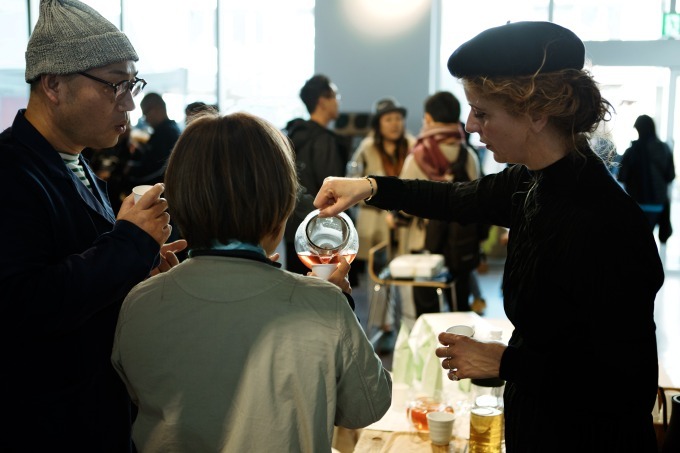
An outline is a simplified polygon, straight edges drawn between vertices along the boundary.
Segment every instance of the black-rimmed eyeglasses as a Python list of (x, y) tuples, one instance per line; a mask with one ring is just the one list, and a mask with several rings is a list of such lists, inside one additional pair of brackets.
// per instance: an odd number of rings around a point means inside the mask
[(133, 98), (142, 92), (147, 83), (145, 80), (136, 77), (132, 80), (124, 80), (115, 84), (83, 72), (77, 72), (81, 75), (106, 85), (113, 89), (115, 101), (117, 101), (121, 99), (128, 90), (130, 92)]

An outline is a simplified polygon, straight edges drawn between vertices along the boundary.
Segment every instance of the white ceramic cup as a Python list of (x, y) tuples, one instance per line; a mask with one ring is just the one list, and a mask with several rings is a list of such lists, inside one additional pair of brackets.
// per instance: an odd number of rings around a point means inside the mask
[(473, 326), (465, 325), (454, 325), (456, 326), (449, 327), (446, 331), (447, 333), (451, 333), (459, 335), (463, 335), (469, 337), (473, 337), (475, 331)]
[(135, 203), (140, 199), (143, 194), (153, 187), (152, 185), (142, 185), (134, 187), (132, 191), (134, 195), (134, 199)]
[(332, 263), (328, 264), (320, 264), (312, 265), (312, 272), (317, 276), (323, 279), (328, 280), (328, 279), (337, 267), (337, 263)]
[(438, 411), (436, 412), (430, 412), (426, 415), (428, 423), (429, 434), (431, 442), (436, 445), (448, 445), (451, 440), (455, 415), (449, 412)]

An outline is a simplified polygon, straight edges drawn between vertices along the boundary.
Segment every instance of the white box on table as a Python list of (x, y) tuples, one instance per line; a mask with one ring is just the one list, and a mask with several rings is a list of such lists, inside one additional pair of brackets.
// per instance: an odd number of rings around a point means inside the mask
[(444, 266), (444, 256), (440, 254), (406, 254), (395, 257), (389, 264), (389, 268), (392, 278), (431, 278), (441, 273)]

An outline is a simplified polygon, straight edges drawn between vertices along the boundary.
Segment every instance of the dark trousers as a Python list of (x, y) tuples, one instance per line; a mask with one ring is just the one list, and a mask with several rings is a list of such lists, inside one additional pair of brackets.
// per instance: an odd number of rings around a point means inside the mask
[(670, 214), (670, 201), (667, 201), (664, 205), (662, 212), (659, 214), (658, 221), (659, 228), (658, 233), (660, 243), (666, 243), (669, 238), (672, 234), (673, 230), (672, 229)]

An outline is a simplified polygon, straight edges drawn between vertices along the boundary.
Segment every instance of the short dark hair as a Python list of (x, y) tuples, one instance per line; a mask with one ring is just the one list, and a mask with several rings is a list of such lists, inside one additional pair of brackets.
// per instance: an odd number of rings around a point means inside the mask
[(160, 107), (162, 111), (166, 111), (166, 104), (161, 95), (154, 92), (150, 92), (144, 96), (140, 103), (140, 107), (144, 112), (147, 108)]
[(299, 95), (310, 114), (316, 109), (319, 99), (319, 98), (332, 96), (334, 92), (330, 79), (324, 75), (318, 74), (307, 80), (301, 89)]
[(650, 138), (656, 138), (656, 129), (654, 121), (650, 116), (646, 115), (639, 115), (634, 124), (634, 127), (637, 131), (639, 135), (639, 138), (644, 140)]
[(427, 98), (424, 105), (425, 112), (429, 114), (435, 122), (444, 123), (458, 123), (460, 120), (461, 108), (459, 100), (451, 93), (447, 91), (440, 91)]
[(274, 126), (261, 118), (245, 113), (235, 113), (221, 117), (214, 112), (204, 112), (191, 122), (181, 135), (170, 157), (165, 177), (166, 193), (170, 213), (191, 248), (210, 248), (215, 242), (226, 243), (233, 240), (256, 244), (270, 234), (277, 234), (294, 207), (298, 185), (292, 149), (286, 137)]
[(214, 105), (209, 105), (204, 102), (200, 101), (196, 101), (189, 104), (185, 107), (185, 124), (187, 124), (191, 121), (196, 118), (201, 114), (205, 112), (212, 113), (218, 113), (218, 108)]

